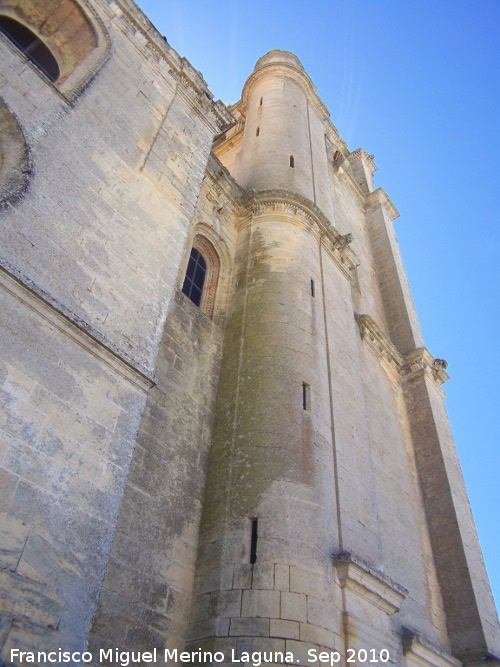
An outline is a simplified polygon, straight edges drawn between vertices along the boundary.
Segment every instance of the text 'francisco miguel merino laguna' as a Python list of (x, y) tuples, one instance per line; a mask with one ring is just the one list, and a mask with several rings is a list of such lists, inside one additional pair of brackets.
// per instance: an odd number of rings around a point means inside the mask
[[(226, 656), (223, 652), (200, 651), (182, 652), (176, 649), (160, 651), (156, 649), (149, 651), (124, 651), (116, 649), (100, 649), (98, 661), (103, 667), (110, 666), (128, 667), (136, 663), (155, 663), (162, 662), (169, 664), (189, 663), (193, 661), (200, 663), (218, 663), (227, 662), (227, 658), (234, 664), (243, 663), (250, 664), (254, 667), (259, 667), (265, 663), (298, 664), (291, 651), (256, 651), (251, 653), (245, 652), (238, 653), (233, 649), (230, 656)], [(11, 648), (10, 653), (10, 661), (19, 664), (40, 664), (89, 663), (95, 661), (92, 653), (88, 651), (78, 652), (65, 651), (61, 649), (53, 651), (42, 651), (34, 652)], [(341, 656), (337, 651), (325, 651), (319, 652), (314, 649), (309, 649), (307, 662), (312, 665), (334, 665), (340, 662)], [(380, 651), (379, 659), (368, 662), (388, 662), (388, 651)], [(387, 658), (382, 653), (387, 653)]]

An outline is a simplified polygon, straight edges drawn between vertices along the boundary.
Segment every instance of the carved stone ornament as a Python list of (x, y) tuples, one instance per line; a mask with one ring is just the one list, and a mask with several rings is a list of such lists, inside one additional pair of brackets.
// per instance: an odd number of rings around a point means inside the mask
[(288, 215), (298, 223), (303, 225), (315, 234), (346, 278), (358, 289), (357, 270), (359, 260), (349, 246), (353, 239), (352, 234), (340, 235), (320, 209), (312, 202), (298, 194), (283, 190), (268, 190), (259, 192), (250, 190), (241, 197), (239, 215), (244, 225), (249, 223), (253, 215), (276, 214)]
[(419, 348), (403, 356), (370, 316), (365, 314), (355, 314), (361, 337), (363, 341), (373, 353), (377, 356), (384, 367), (394, 379), (406, 379), (410, 380), (423, 373), (438, 386), (447, 381), (449, 377), (445, 370), (448, 365), (444, 359), (435, 359), (426, 348)]

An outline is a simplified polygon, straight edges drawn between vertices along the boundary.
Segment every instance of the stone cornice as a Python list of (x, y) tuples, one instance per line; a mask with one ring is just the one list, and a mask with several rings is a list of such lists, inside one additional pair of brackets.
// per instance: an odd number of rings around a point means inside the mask
[(328, 120), (326, 124), (325, 133), (327, 138), (332, 144), (334, 146), (344, 154), (347, 154), (349, 151), (347, 144), (342, 138), (336, 127), (331, 120)]
[(449, 655), (447, 651), (442, 647), (437, 646), (413, 631), (403, 627), (402, 632), (403, 652), (409, 664), (421, 667), (461, 667), (462, 663)]
[(186, 90), (190, 92), (194, 100), (198, 103), (200, 115), (209, 122), (215, 134), (223, 132), (235, 122), (231, 113), (221, 101), (213, 102), (213, 96), (200, 72), (194, 68), (186, 58), (180, 57), (177, 53), (168, 43), (138, 6), (131, 0), (114, 0), (110, 4), (111, 9), (116, 15), (127, 20), (132, 26), (135, 31), (140, 33), (147, 42), (149, 50), (153, 53), (156, 58), (164, 60), (170, 68), (170, 73)]
[(406, 589), (392, 580), (388, 576), (372, 567), (371, 565), (346, 550), (333, 554), (333, 563), (336, 568), (340, 583), (343, 588), (369, 601), (388, 615), (396, 614), (408, 593)]
[(437, 388), (449, 379), (446, 369), (448, 364), (444, 359), (435, 359), (427, 349), (422, 347), (403, 355), (395, 347), (387, 336), (370, 316), (362, 314), (355, 314), (356, 319), (362, 340), (372, 352), (376, 355), (380, 362), (393, 379), (406, 381), (410, 382), (423, 376), (431, 380)]
[(393, 220), (399, 217), (399, 212), (383, 188), (378, 188), (366, 196), (366, 202), (368, 207), (373, 206), (378, 204), (383, 207), (387, 212), (391, 220)]
[(361, 159), (367, 167), (370, 173), (373, 174), (378, 168), (374, 161), (374, 155), (368, 154), (363, 148), (359, 148), (354, 151), (348, 154), (347, 158), (351, 163), (359, 159)]
[(204, 179), (208, 186), (207, 199), (213, 204), (217, 211), (222, 208), (226, 208), (235, 214), (239, 211), (241, 198), (244, 196), (244, 191), (212, 151), (209, 158)]
[(347, 157), (342, 157), (331, 163), (333, 171), (338, 177), (341, 180), (347, 185), (358, 201), (363, 210), (365, 210), (367, 198), (354, 178), (351, 169), (351, 165)]
[(383, 188), (378, 188), (366, 195), (353, 177), (351, 164), (354, 160), (352, 156), (358, 159), (363, 159), (373, 173), (377, 168), (372, 159), (361, 147), (347, 156), (339, 158), (331, 163), (332, 170), (351, 190), (364, 210), (376, 205), (382, 206), (386, 211), (392, 221), (400, 216), (399, 212)]
[(402, 367), (404, 363), (404, 358), (399, 352), (386, 335), (382, 331), (371, 317), (367, 315), (356, 314), (355, 316), (360, 332), (361, 337), (363, 341), (379, 359), (382, 364), (394, 379), (399, 380)]
[(249, 219), (253, 216), (264, 214), (280, 214), (288, 216), (300, 222), (320, 239), (323, 246), (335, 262), (338, 267), (354, 286), (358, 289), (357, 273), (356, 269), (359, 264), (359, 260), (349, 246), (352, 240), (352, 234), (340, 235), (323, 213), (314, 203), (298, 194), (283, 190), (276, 190), (256, 191), (250, 190), (244, 194), (240, 201), (241, 204), (239, 214), (242, 224), (248, 223)]
[(325, 121), (329, 120), (330, 114), (326, 106), (317, 93), (316, 87), (305, 71), (298, 58), (293, 54), (286, 51), (274, 50), (261, 57), (257, 63), (254, 70), (245, 83), (242, 94), (242, 102), (247, 109), (250, 94), (255, 84), (263, 78), (270, 75), (277, 75), (289, 78), (298, 84), (306, 95), (308, 100), (315, 109), (321, 119)]
[(419, 348), (405, 355), (404, 363), (401, 370), (403, 378), (407, 381), (411, 381), (418, 378), (425, 376), (439, 386), (450, 379), (446, 369), (448, 365), (444, 359), (435, 359), (426, 348)]
[(109, 366), (117, 373), (142, 390), (148, 390), (156, 384), (156, 380), (148, 371), (137, 363), (126, 353), (121, 350), (93, 327), (56, 301), (31, 281), (24, 276), (4, 259), (0, 257), (0, 286), (64, 334), (73, 340), (88, 352)]

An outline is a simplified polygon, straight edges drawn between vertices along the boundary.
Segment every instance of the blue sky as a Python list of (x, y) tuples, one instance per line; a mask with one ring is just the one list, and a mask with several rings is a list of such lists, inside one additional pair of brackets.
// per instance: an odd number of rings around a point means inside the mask
[(242, 87), (259, 57), (274, 47), (297, 53), (330, 111), (332, 120), (352, 151), (360, 146), (374, 155), (379, 169), (374, 182), (385, 189), (401, 214), (395, 226), (427, 347), (435, 357), (448, 359), (451, 379), (445, 386), (446, 402), (497, 607), (500, 603), (500, 500), (498, 430), (498, 285), (499, 281), (498, 222), (499, 97), (500, 3), (496, 0), (418, 0), (308, 0), (267, 0), (215, 2), (208, 0), (140, 0), (140, 6), (171, 45), (201, 71), (216, 99), (229, 103), (239, 100)]

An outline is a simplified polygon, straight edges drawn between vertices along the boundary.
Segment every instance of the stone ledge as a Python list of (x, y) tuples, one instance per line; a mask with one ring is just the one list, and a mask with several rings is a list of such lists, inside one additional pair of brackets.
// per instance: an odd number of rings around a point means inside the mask
[(404, 362), (404, 358), (397, 349), (369, 315), (355, 314), (355, 318), (359, 328), (361, 337), (363, 341), (379, 359), (386, 369), (394, 377), (398, 380)]
[(360, 263), (356, 255), (349, 246), (353, 239), (351, 234), (341, 235), (333, 226), (326, 216), (313, 202), (298, 194), (287, 190), (274, 189), (272, 190), (257, 191), (251, 190), (247, 191), (240, 201), (240, 219), (247, 221), (251, 215), (255, 215), (271, 213), (275, 215), (280, 214), (291, 216), (316, 233), (322, 244), (344, 276), (358, 289), (357, 268)]
[(426, 348), (419, 348), (405, 355), (404, 362), (402, 369), (402, 373), (406, 380), (411, 380), (424, 374), (430, 379), (440, 385), (450, 379), (446, 369), (448, 365), (444, 359), (435, 359)]
[(355, 313), (355, 318), (359, 328), (362, 340), (373, 353), (377, 356), (381, 363), (394, 379), (410, 381), (425, 375), (438, 386), (450, 379), (446, 369), (448, 365), (444, 359), (435, 359), (426, 348), (422, 347), (412, 351), (403, 356), (397, 349), (386, 335), (369, 315)]
[(56, 301), (20, 272), (9, 264), (4, 258), (0, 257), (0, 286), (81, 346), (130, 382), (143, 390), (148, 390), (156, 384), (154, 376), (138, 364), (126, 353), (118, 348), (90, 325), (61, 304)]
[(402, 627), (403, 652), (409, 666), (422, 667), (460, 667), (462, 663), (449, 655), (445, 649), (434, 644), (412, 630)]
[(387, 212), (391, 220), (398, 218), (400, 214), (396, 207), (383, 188), (379, 188), (368, 194), (366, 200), (368, 208), (369, 207), (377, 204), (383, 207)]
[(390, 578), (350, 552), (342, 551), (334, 554), (333, 559), (342, 587), (369, 601), (390, 616), (398, 611), (408, 592), (405, 588), (395, 582)]
[(109, 5), (119, 18), (124, 17), (142, 36), (148, 43), (149, 48), (156, 58), (165, 60), (170, 68), (170, 72), (178, 82), (182, 84), (186, 92), (191, 91), (193, 98), (203, 112), (200, 116), (208, 121), (217, 134), (225, 131), (235, 123), (235, 119), (225, 104), (220, 100), (214, 102), (213, 97), (202, 74), (184, 57), (182, 57), (171, 47), (145, 14), (132, 0), (116, 0)]

